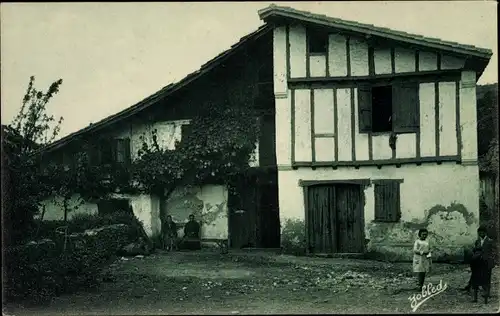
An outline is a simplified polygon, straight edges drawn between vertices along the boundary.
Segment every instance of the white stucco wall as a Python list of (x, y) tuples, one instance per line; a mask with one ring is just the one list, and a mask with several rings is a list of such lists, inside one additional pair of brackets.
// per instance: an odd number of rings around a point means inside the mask
[(460, 86), (460, 121), (459, 125), (461, 129), (462, 141), (462, 146), (461, 150), (462, 160), (465, 163), (471, 163), (473, 164), (477, 162), (477, 154), (478, 150), (477, 137), (477, 132), (476, 89), (476, 74), (472, 71), (463, 71)]
[(374, 67), (375, 73), (376, 75), (383, 74), (388, 74), (392, 72), (391, 55), (391, 50), (388, 48), (375, 48), (374, 51)]
[[(146, 140), (149, 145), (152, 145), (152, 132), (156, 129), (158, 144), (163, 148), (167, 148), (171, 150), (175, 149), (175, 143), (182, 140), (182, 125), (190, 124), (190, 120), (174, 120), (170, 121), (154, 122), (130, 125), (122, 130), (111, 133), (110, 136), (116, 138), (130, 138), (131, 150), (131, 158), (134, 159), (138, 158), (138, 152), (142, 147), (143, 142), (142, 137)], [(259, 152), (259, 144), (258, 141), (249, 161), (249, 165), (253, 167), (258, 166), (259, 162), (258, 158)]]
[[(150, 236), (154, 235), (160, 232), (159, 210), (159, 201), (157, 197), (145, 194), (136, 195), (120, 194), (113, 194), (109, 198), (128, 199), (135, 216), (141, 221), (147, 234)], [(61, 199), (60, 196), (43, 201), (41, 205), (45, 205), (45, 211), (44, 220), (64, 220), (64, 212), (60, 203)], [(75, 210), (68, 213), (68, 219), (70, 219), (77, 214), (98, 214), (98, 208), (97, 203), (90, 202), (86, 202), (82, 204)], [(71, 206), (80, 205), (78, 195), (75, 194), (68, 204)]]
[[(142, 136), (146, 139), (148, 144), (152, 144), (152, 131), (156, 129), (159, 145), (165, 148), (174, 149), (176, 142), (181, 140), (182, 134), (182, 125), (190, 123), (188, 119), (171, 121), (138, 124), (125, 126), (120, 130), (109, 133), (108, 137), (121, 138), (130, 138), (131, 150), (131, 158), (135, 160), (138, 156), (138, 152), (142, 147)], [(156, 196), (147, 194), (134, 195), (114, 194), (111, 197), (128, 199), (135, 215), (143, 224), (146, 233), (150, 236), (159, 234), (161, 230), (160, 209), (160, 198)], [(221, 187), (217, 186), (205, 186), (197, 193), (199, 197), (205, 204), (205, 208), (211, 208), (222, 203), (227, 206), (227, 191)], [(64, 217), (64, 212), (57, 202), (61, 200), (60, 196), (44, 200), (45, 209), (44, 220), (62, 220)], [(227, 236), (227, 215), (218, 219), (213, 223), (205, 228), (207, 236)], [(85, 202), (68, 215), (69, 220), (76, 214), (98, 214), (98, 208), (96, 203), (89, 202)], [(259, 165), (259, 144), (257, 141), (256, 148), (249, 159), (249, 165), (255, 167)], [(69, 203), (71, 205), (78, 203), (78, 197), (76, 194)]]
[[(44, 200), (41, 204), (42, 204), (38, 218), (40, 218), (43, 207), (45, 207), (45, 212), (43, 218), (45, 220), (64, 220), (64, 210), (62, 204), (63, 199), (60, 197), (54, 197), (49, 199)], [(97, 204), (93, 203), (86, 202), (82, 203), (79, 197), (76, 193), (68, 202), (69, 208), (75, 210), (68, 213), (68, 220), (78, 214), (97, 214), (98, 210), (97, 208)]]
[[(473, 112), (476, 105), (473, 73), (463, 71), (458, 91), (454, 81), (438, 82), (437, 90), (433, 82), (419, 84), (420, 120), (420, 143), (415, 133), (399, 134), (396, 145), (396, 158), (416, 158), (419, 145), (421, 157), (436, 157), (436, 134), (435, 121), (436, 93), (439, 93), (438, 103), (439, 111), (439, 155), (469, 155), (465, 158), (473, 163), (478, 159), (473, 154), (477, 148), (477, 137), (473, 128), (476, 124), (476, 116)], [(287, 28), (283, 26), (275, 29), (273, 55), (275, 67), (276, 125), (277, 161), (279, 166), (291, 166), (292, 152), (296, 161), (307, 162), (312, 160), (311, 118), (311, 108), (310, 91), (305, 88), (294, 90), (294, 105), (291, 104), (292, 95), (285, 83), (287, 76), (286, 46)], [(354, 127), (355, 161), (369, 160), (369, 142), (367, 134), (359, 133), (359, 128), (357, 88), (315, 89), (314, 112), (315, 133), (322, 133), (327, 130), (326, 126), (331, 126), (331, 138), (315, 138), (316, 161), (334, 161), (332, 155), (335, 151), (335, 136), (338, 140), (338, 161), (353, 161), (352, 148), (353, 144), (351, 131)], [(343, 36), (339, 34), (330, 34), (328, 48), (328, 68), (330, 76), (347, 76), (347, 48), (346, 41), (349, 41), (350, 68), (352, 76), (368, 76), (368, 45), (360, 38)], [(298, 25), (288, 27), (291, 78), (306, 77), (306, 65), (309, 61), (311, 77), (324, 72), (318, 68), (323, 59), (313, 55), (306, 61), (306, 27)], [(394, 51), (394, 65), (396, 73), (415, 72), (417, 67), (421, 71), (438, 70), (438, 58), (436, 53), (423, 51), (416, 52), (409, 49), (396, 47)], [(383, 135), (372, 135), (372, 158), (382, 160), (392, 158), (392, 151), (389, 145), (389, 134)], [(376, 74), (386, 74), (392, 71), (391, 48), (374, 48), (374, 65)], [(460, 69), (465, 65), (463, 60), (442, 53), (440, 68), (445, 69)], [(338, 135), (334, 135), (333, 110), (333, 96), (337, 103)], [(295, 127), (294, 148), (290, 148), (292, 141), (291, 120), (293, 106)], [(457, 100), (457, 90), (459, 94), (460, 122), (457, 122), (456, 104)], [(456, 127), (460, 127), (462, 147), (458, 148)], [(351, 109), (351, 98), (354, 98), (354, 114)], [(355, 116), (354, 125), (351, 124), (351, 113)]]
[(368, 76), (368, 46), (365, 41), (364, 41), (359, 38), (355, 37), (350, 37), (349, 42), (350, 54), (351, 76)]
[[(300, 168), (296, 170), (281, 170), (278, 175), (279, 187), (280, 217), (282, 221), (288, 218), (304, 219), (304, 200), (302, 188), (299, 184), (299, 180), (342, 180), (369, 179), (373, 180), (382, 179), (403, 179), (404, 181), (401, 185), (401, 199), (402, 221), (408, 221), (424, 217), (424, 211), (437, 204), (448, 205), (454, 201), (464, 204), (469, 211), (478, 216), (478, 203), (479, 182), (477, 166), (464, 166), (453, 163), (443, 163), (442, 165), (426, 164), (420, 166), (410, 165), (403, 165), (399, 168), (389, 166), (378, 169), (374, 167), (366, 167), (358, 169), (345, 167), (334, 170), (330, 168), (318, 168), (314, 170), (307, 168)], [(368, 188), (365, 192), (366, 203), (365, 208), (365, 218), (367, 222), (373, 220), (374, 214), (373, 189)], [(461, 186), (454, 186), (458, 182)]]
[[(314, 89), (314, 126), (316, 134), (332, 133), (330, 138), (317, 138), (315, 147), (316, 153), (316, 161), (336, 161), (330, 153), (334, 153), (334, 136), (338, 137), (339, 150), (338, 155), (338, 161), (353, 161), (352, 148), (352, 128), (354, 128), (356, 162), (369, 160), (369, 145), (368, 134), (359, 132), (358, 102), (357, 89), (344, 88), (334, 89)], [(460, 154), (457, 147), (456, 118), (456, 82), (442, 82), (438, 84), (439, 94), (439, 126), (440, 156), (450, 156)], [(312, 157), (311, 122), (311, 94), (309, 89), (296, 89), (294, 101), (295, 127), (295, 161), (311, 161)], [(421, 83), (420, 88), (420, 157), (436, 157), (435, 116), (435, 83)], [(291, 145), (291, 121), (285, 120), (291, 116), (291, 108), (288, 101), (281, 98), (276, 100), (277, 108), (277, 147), (279, 151), (286, 151), (287, 141)], [(396, 158), (416, 158), (417, 138), (415, 133), (398, 134), (396, 150)], [(391, 159), (393, 150), (389, 147), (389, 134), (377, 134), (372, 136), (373, 159)], [(475, 116), (460, 115), (461, 125), (470, 126), (475, 120)], [(334, 135), (335, 131), (333, 97), (337, 100), (338, 135)], [(280, 163), (284, 165), (291, 155), (286, 154), (278, 154)], [(475, 136), (471, 131), (462, 135), (462, 140)], [(354, 101), (354, 111), (351, 110), (351, 97)], [(465, 114), (469, 112), (465, 107), (460, 107)], [(355, 116), (353, 126), (351, 122), (351, 115)], [(471, 100), (465, 99), (460, 102), (464, 103)], [(472, 139), (469, 146), (475, 146)], [(474, 108), (474, 103), (468, 105)]]
[(437, 63), (438, 61), (437, 54), (433, 52), (429, 52), (421, 51), (423, 52), (419, 52), (419, 70), (422, 71), (430, 71), (437, 70)]
[[(477, 224), (479, 187), (477, 160), (476, 102), (475, 95), (475, 72), (463, 71), (459, 82), (458, 99), (456, 81), (437, 82), (437, 90), (434, 82), (422, 82), (419, 86), (420, 118), (420, 143), (416, 133), (398, 134), (395, 158), (417, 158), (417, 146), (421, 157), (436, 157), (436, 132), (439, 132), (439, 155), (462, 155), (463, 165), (452, 163), (412, 165), (393, 166), (353, 168), (349, 167), (329, 168), (304, 168), (292, 169), (292, 161), (307, 162), (312, 161), (312, 148), (315, 147), (315, 159), (319, 162), (334, 161), (335, 141), (337, 137), (339, 161), (352, 161), (352, 129), (354, 129), (355, 156), (357, 161), (369, 160), (369, 135), (359, 133), (357, 88), (331, 87), (314, 90), (314, 133), (331, 134), (331, 138), (325, 137), (311, 139), (311, 94), (309, 89), (302, 87), (293, 91), (286, 86), (287, 75), (292, 78), (306, 77), (307, 64), (312, 78), (324, 73), (321, 67), (323, 59), (313, 56), (307, 59), (306, 27), (298, 25), (288, 27), (282, 27), (275, 29), (273, 52), (275, 79), (276, 123), (276, 152), (278, 167), (278, 177), (280, 212), (280, 221), (282, 225), (289, 219), (304, 219), (304, 205), (303, 188), (298, 185), (299, 180), (384, 179), (403, 179), (401, 186), (401, 223), (425, 220), (426, 212), (437, 205), (448, 207), (453, 203), (463, 204), (474, 220), (474, 224), (464, 222), (463, 216), (454, 211), (447, 217), (434, 216), (428, 223), (428, 229), (438, 231), (440, 235), (459, 234), (453, 238), (459, 244), (466, 244), (474, 238)], [(444, 54), (398, 47), (374, 47), (374, 74), (407, 73), (454, 69), (463, 69), (465, 60)], [(328, 50), (325, 69), (330, 77), (357, 76), (367, 76), (369, 72), (368, 46), (361, 37), (347, 37), (333, 32), (329, 36)], [(372, 136), (372, 155), (375, 160), (390, 159), (393, 153), (389, 145), (389, 134)], [(372, 237), (374, 212), (374, 185), (365, 188), (365, 231), (367, 240)], [(457, 128), (461, 131), (462, 146), (458, 147)], [(334, 121), (334, 99), (337, 107), (337, 127)], [(439, 124), (436, 131), (436, 105), (439, 113)], [(456, 103), (459, 99), (459, 122), (457, 118)], [(289, 47), (290, 60), (287, 60), (287, 47)], [(286, 73), (289, 62), (290, 74)], [(354, 114), (354, 125), (350, 119)]]
[(310, 75), (313, 77), (325, 77), (326, 75), (326, 55), (313, 55), (309, 57), (310, 71)]
[[(290, 69), (290, 78), (305, 77), (306, 75), (306, 30), (304, 26), (298, 25), (290, 25), (289, 29)], [(283, 49), (282, 52), (286, 52)]]
[[(173, 193), (171, 198), (167, 204), (166, 214), (172, 215), (175, 221), (181, 224), (185, 223), (189, 215), (196, 212), (196, 208), (193, 203), (193, 198), (202, 204), (202, 213), (217, 213), (217, 216), (209, 223), (202, 226), (202, 236), (208, 238), (227, 238), (228, 234), (227, 202), (228, 196), (227, 187), (218, 185), (206, 185), (206, 186), (194, 188), (188, 191), (182, 188)], [(112, 194), (110, 198), (124, 199), (128, 200), (136, 217), (141, 221), (146, 232), (149, 236), (158, 235), (161, 231), (161, 220), (160, 218), (161, 198), (155, 195), (143, 194), (138, 195), (120, 194)], [(46, 200), (43, 204), (45, 208), (44, 220), (63, 220), (64, 214), (62, 207), (54, 201), (61, 201), (61, 198)], [(77, 214), (98, 214), (98, 207), (96, 203), (86, 202), (73, 211), (68, 214), (68, 220)], [(77, 205), (79, 196), (75, 195), (69, 203), (70, 206)], [(180, 235), (184, 234), (180, 229)]]
[(275, 95), (281, 95), (287, 93), (287, 57), (283, 58), (283, 54), (287, 55), (284, 50), (287, 44), (287, 26), (282, 26), (280, 27), (276, 27), (273, 31), (273, 79), (274, 77), (273, 83), (274, 91)]
[[(299, 186), (299, 180), (321, 180), (386, 179), (403, 179), (400, 188), (401, 212), (401, 222), (408, 222), (421, 221), (427, 216), (426, 211), (437, 205), (449, 206), (453, 203), (463, 204), (469, 213), (477, 220), (479, 216), (479, 188), (478, 167), (458, 165), (454, 163), (443, 163), (442, 165), (426, 164), (420, 166), (410, 165), (403, 165), (399, 168), (389, 166), (378, 169), (374, 167), (366, 167), (358, 169), (344, 167), (333, 170), (329, 168), (319, 168), (315, 170), (308, 168), (300, 168), (296, 170), (282, 170), (278, 172), (280, 219), (282, 225), (289, 219), (305, 219), (303, 188)], [(458, 232), (455, 238), (465, 244), (474, 240), (476, 225), (466, 225), (458, 217), (455, 223), (434, 221), (428, 228), (441, 235)], [(364, 189), (365, 199), (364, 215), (365, 219), (365, 238), (371, 239), (369, 225), (374, 220), (374, 192), (373, 185)]]
[(329, 37), (328, 53), (329, 55), (329, 64), (328, 64), (330, 76), (347, 76), (347, 59), (346, 38), (343, 36), (335, 34), (330, 34)]
[(416, 70), (416, 55), (414, 51), (412, 50), (401, 48), (396, 48), (394, 52), (395, 61), (394, 66), (395, 64), (395, 72), (398, 73), (411, 72), (415, 72)]
[(181, 140), (182, 136), (182, 125), (191, 123), (189, 120), (174, 120), (176, 121), (153, 122), (138, 124), (131, 124), (120, 130), (111, 133), (109, 137), (122, 138), (130, 138), (131, 150), (131, 158), (135, 160), (138, 156), (138, 152), (142, 147), (143, 142), (141, 138), (144, 137), (149, 145), (152, 145), (152, 133), (155, 129), (157, 132), (157, 137), (159, 145), (164, 148), (173, 149), (175, 148), (175, 142)]
[[(297, 78), (306, 77), (306, 65), (309, 63), (311, 77), (322, 77), (326, 75), (326, 67), (328, 67), (329, 75), (335, 77), (347, 76), (347, 46), (345, 42), (349, 41), (350, 76), (368, 76), (368, 43), (360, 37), (352, 36), (348, 37), (340, 34), (333, 33), (329, 35), (328, 52), (328, 66), (324, 56), (312, 56), (307, 60), (306, 26), (298, 25), (293, 25), (289, 28), (290, 62), (291, 78)], [(415, 50), (396, 46), (394, 50), (394, 69), (396, 73), (417, 72), (416, 62), (417, 54)], [(374, 47), (374, 60), (375, 74), (387, 74), (392, 72), (391, 49), (387, 47)], [(436, 52), (418, 51), (418, 71), (430, 71), (438, 69), (438, 60)], [(446, 70), (463, 68), (465, 64), (465, 59), (456, 57), (443, 53), (441, 57), (440, 69)], [(279, 33), (285, 35), (275, 37), (275, 56), (279, 55), (280, 47), (285, 47), (285, 37), (286, 27), (279, 27)]]
[[(197, 221), (202, 221), (202, 237), (207, 238), (228, 238), (228, 213), (227, 209), (228, 193), (226, 186), (216, 185), (206, 185), (202, 187), (180, 188), (173, 192), (168, 201), (165, 204), (164, 215), (171, 215), (173, 219), (179, 226), (183, 226), (187, 221), (190, 214), (194, 214)], [(179, 227), (179, 236), (183, 237), (183, 228)], [(203, 218), (208, 219), (208, 222), (203, 222)]]

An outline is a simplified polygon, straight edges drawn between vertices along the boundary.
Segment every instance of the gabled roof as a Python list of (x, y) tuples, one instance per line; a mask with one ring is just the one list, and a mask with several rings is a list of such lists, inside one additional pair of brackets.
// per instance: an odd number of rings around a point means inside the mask
[(364, 24), (352, 21), (344, 20), (323, 15), (310, 13), (311, 12), (297, 10), (289, 7), (277, 6), (274, 4), (258, 11), (260, 18), (266, 22), (278, 19), (288, 19), (297, 20), (302, 22), (311, 23), (323, 26), (335, 28), (341, 30), (360, 33), (367, 35), (375, 36), (388, 39), (431, 48), (450, 52), (461, 55), (472, 56), (483, 59), (488, 59), (493, 55), (491, 50), (470, 45), (461, 44), (453, 42), (445, 41), (435, 38), (431, 38), (390, 29), (389, 28), (379, 27), (369, 24)]
[(247, 44), (259, 38), (272, 29), (267, 25), (263, 25), (253, 32), (243, 37), (229, 49), (223, 52), (200, 67), (200, 69), (190, 74), (175, 84), (169, 84), (155, 93), (139, 102), (121, 111), (102, 120), (92, 124), (76, 132), (70, 134), (49, 145), (42, 149), (44, 151), (50, 151), (63, 146), (78, 136), (98, 130), (129, 117), (155, 104), (161, 100), (167, 98), (175, 92), (201, 77), (221, 64)]
[[(275, 19), (291, 19), (339, 29), (354, 32), (400, 41), (464, 55), (468, 57), (472, 56), (481, 60), (479, 73), (484, 70), (492, 54), (491, 50), (480, 48), (470, 45), (465, 45), (392, 30), (367, 24), (363, 24), (297, 10), (287, 7), (272, 5), (267, 8), (260, 10), (259, 15), (262, 20), (269, 22)], [(62, 147), (76, 137), (101, 129), (136, 114), (170, 96), (175, 92), (193, 82), (220, 65), (244, 46), (272, 30), (272, 26), (265, 24), (255, 31), (243, 37), (229, 49), (225, 51), (206, 63), (198, 70), (188, 75), (177, 83), (168, 85), (141, 101), (121, 111), (87, 127), (66, 136), (42, 149), (44, 151), (50, 151)]]

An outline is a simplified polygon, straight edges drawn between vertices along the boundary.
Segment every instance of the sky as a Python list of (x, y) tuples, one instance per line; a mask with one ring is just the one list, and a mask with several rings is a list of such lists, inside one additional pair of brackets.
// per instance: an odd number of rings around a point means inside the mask
[[(170, 83), (180, 80), (263, 24), (256, 12), (272, 2), (222, 2), (130, 3), (4, 3), (0, 4), (1, 74), (1, 124), (9, 123), (18, 112), (31, 75), (36, 76), (35, 88), (46, 90), (51, 83), (62, 77), (63, 81), (60, 92), (49, 103), (48, 112), (57, 117), (64, 116), (60, 138), (131, 106)], [(336, 2), (274, 2), (280, 5), (412, 33), (492, 49), (493, 55), (478, 84), (498, 82), (497, 15), (496, 1), (417, 1), (407, 2), (363, 1)]]

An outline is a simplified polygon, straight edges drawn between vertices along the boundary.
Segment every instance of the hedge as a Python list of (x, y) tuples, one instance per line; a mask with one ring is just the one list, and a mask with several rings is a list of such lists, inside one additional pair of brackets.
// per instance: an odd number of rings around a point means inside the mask
[(86, 234), (82, 233), (73, 236), (66, 250), (62, 251), (61, 242), (46, 240), (39, 242), (33, 242), (6, 250), (5, 257), (6, 269), (5, 292), (8, 300), (22, 299), (37, 302), (44, 301), (50, 297), (64, 293), (69, 293), (82, 287), (88, 288), (98, 283), (101, 270), (109, 259), (113, 258), (117, 251), (130, 242), (128, 225), (112, 225), (90, 231)]
[(37, 221), (30, 233), (32, 237), (38, 240), (4, 250), (5, 265), (4, 274), (4, 282), (6, 298), (10, 301), (19, 300), (41, 302), (63, 293), (70, 293), (82, 287), (88, 288), (98, 284), (101, 270), (109, 260), (113, 258), (119, 250), (129, 243), (137, 241), (139, 236), (144, 236), (143, 224), (130, 212), (117, 212), (105, 215), (98, 215), (78, 214), (67, 222), (69, 236), (64, 252), (64, 234), (57, 233), (55, 229), (66, 226), (64, 221)]

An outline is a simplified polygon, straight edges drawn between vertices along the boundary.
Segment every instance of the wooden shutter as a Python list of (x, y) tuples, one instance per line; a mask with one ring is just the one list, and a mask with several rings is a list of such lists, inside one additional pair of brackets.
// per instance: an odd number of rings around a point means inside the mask
[(130, 139), (128, 138), (122, 139), (123, 143), (125, 162), (126, 164), (130, 164), (131, 162), (131, 148)]
[(396, 85), (393, 86), (393, 115), (392, 119), (393, 123), (393, 131), (397, 133), (401, 133), (416, 132), (419, 128), (420, 119), (419, 116), (419, 84), (415, 82), (409, 82)]
[(94, 166), (99, 165), (101, 162), (101, 157), (98, 145), (91, 145), (88, 150), (88, 155), (90, 164)]
[(370, 86), (359, 86), (358, 89), (358, 109), (359, 131), (361, 133), (367, 133), (372, 131), (372, 94)]
[(116, 162), (121, 163), (126, 163), (126, 164), (130, 163), (130, 141), (127, 137), (123, 139), (116, 139)]
[(119, 145), (120, 140), (118, 139), (112, 139), (107, 142), (109, 144), (110, 152), (110, 159), (112, 163), (118, 162), (118, 152), (120, 144)]
[(77, 151), (71, 149), (65, 152), (64, 151), (63, 161), (64, 165), (65, 165), (72, 169), (75, 168), (76, 164), (77, 155)]
[(399, 221), (401, 215), (400, 206), (400, 184), (398, 181), (394, 181), (386, 180), (388, 181), (378, 182), (375, 185), (375, 221), (391, 222), (395, 222)]
[(192, 125), (190, 124), (183, 124), (181, 127), (181, 141), (183, 142), (187, 141), (192, 133)]

